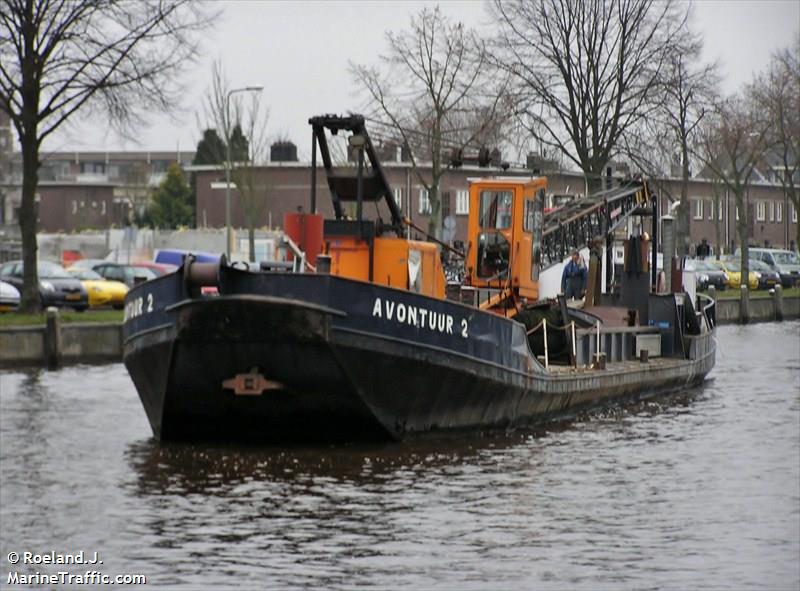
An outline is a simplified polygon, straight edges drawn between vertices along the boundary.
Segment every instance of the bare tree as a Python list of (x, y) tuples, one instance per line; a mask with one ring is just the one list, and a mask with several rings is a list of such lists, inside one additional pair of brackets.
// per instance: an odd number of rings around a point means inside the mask
[(138, 224), (140, 220), (144, 219), (150, 199), (150, 168), (145, 162), (136, 162), (128, 167), (124, 173), (125, 185), (124, 183), (123, 193), (130, 209), (130, 221)]
[[(485, 44), (475, 32), (446, 18), (438, 8), (431, 10), (426, 8), (412, 18), (410, 29), (399, 33), (387, 33), (388, 54), (381, 57), (380, 67), (351, 64), (351, 72), (375, 106), (370, 115), (391, 128), (408, 153), (417, 179), (427, 192), (430, 209), (428, 233), (440, 240), (442, 233), (442, 218), (440, 194), (440, 181), (451, 164), (447, 154), (458, 151), (478, 142), (491, 130), (496, 129), (503, 117), (502, 86), (490, 78), (487, 68), (488, 58)], [(430, 177), (423, 173), (423, 160), (430, 160)]]
[(718, 94), (718, 65), (712, 64), (703, 66), (699, 65), (702, 42), (698, 36), (687, 32), (680, 40), (669, 54), (663, 73), (662, 84), (664, 100), (656, 115), (664, 124), (669, 133), (669, 138), (678, 150), (678, 158), (681, 174), (680, 199), (677, 209), (676, 238), (678, 253), (683, 256), (689, 254), (690, 240), (690, 207), (688, 195), (688, 188), (691, 171), (691, 164), (698, 138), (699, 127), (710, 110)]
[[(652, 177), (654, 186), (672, 202), (677, 202), (676, 237), (678, 254), (687, 255), (690, 249), (690, 205), (688, 195), (689, 181), (693, 167), (702, 167), (702, 160), (696, 155), (707, 114), (713, 110), (718, 94), (718, 65), (714, 63), (703, 65), (699, 63), (703, 41), (696, 35), (686, 30), (681, 34), (677, 35), (669, 52), (658, 82), (660, 100), (656, 109), (621, 138), (621, 151), (639, 170)], [(680, 176), (679, 193), (673, 193), (670, 182), (663, 178)]]
[(177, 75), (196, 54), (194, 34), (208, 25), (209, 21), (202, 6), (190, 0), (159, 0), (151, 2), (129, 2), (110, 0), (76, 0), (68, 2), (54, 2), (50, 0), (0, 0), (0, 107), (10, 116), (19, 137), (23, 162), (23, 178), (19, 220), (23, 243), (24, 276), (21, 309), (29, 312), (39, 308), (35, 200), (42, 142), (79, 112), (104, 110), (121, 130), (140, 122), (147, 113), (169, 111), (177, 102)]
[[(767, 141), (769, 147), (767, 151), (767, 164), (774, 169), (783, 188), (786, 200), (792, 203), (796, 211), (800, 211), (800, 189), (797, 176), (800, 171), (800, 32), (796, 37), (792, 47), (782, 49), (774, 54), (766, 72), (757, 77), (754, 87), (754, 94), (759, 108), (765, 112), (773, 123), (768, 132)], [(796, 229), (796, 244), (800, 245), (800, 223)], [(788, 236), (786, 236), (786, 246), (788, 249)], [(788, 206), (785, 214), (788, 220)]]
[(268, 194), (270, 188), (265, 182), (264, 175), (258, 175), (256, 167), (266, 162), (269, 146), (269, 142), (266, 128), (268, 120), (268, 111), (260, 105), (260, 95), (253, 94), (249, 103), (245, 110), (243, 121), (245, 137), (248, 139), (249, 149), (246, 160), (237, 164), (232, 170), (233, 178), (238, 190), (240, 201), (248, 231), (249, 253), (250, 262), (255, 262), (255, 228), (259, 225), (265, 225), (265, 216)]
[(596, 188), (600, 183), (603, 169), (619, 150), (621, 139), (654, 111), (660, 101), (661, 77), (676, 39), (683, 29), (686, 18), (686, 6), (671, 1), (641, 0), (534, 0), (527, 2), (506, 2), (494, 0), (493, 10), (499, 23), (499, 34), (494, 61), (501, 70), (511, 73), (515, 82), (513, 92), (518, 121), (536, 142), (557, 149), (582, 170), (589, 188)]
[[(264, 164), (267, 160), (269, 141), (267, 130), (269, 111), (262, 103), (260, 93), (248, 93), (247, 97), (231, 88), (221, 62), (215, 62), (212, 73), (212, 84), (205, 101), (206, 126), (220, 130), (226, 144), (230, 146), (233, 162), (225, 164), (231, 166), (231, 177), (236, 186), (239, 201), (248, 231), (249, 253), (249, 261), (255, 261), (255, 228), (264, 225), (268, 187), (264, 182), (263, 175), (258, 174), (257, 167)], [(236, 139), (241, 133), (242, 140), (235, 150)], [(226, 160), (227, 154), (222, 154), (219, 159)]]
[(720, 103), (713, 114), (711, 124), (703, 135), (699, 153), (708, 170), (727, 187), (734, 196), (737, 210), (737, 233), (739, 238), (741, 255), (742, 281), (746, 284), (749, 271), (748, 254), (751, 213), (746, 197), (757, 166), (763, 157), (766, 147), (767, 135), (771, 124), (758, 107), (752, 96), (752, 89), (748, 88), (742, 94), (730, 98)]

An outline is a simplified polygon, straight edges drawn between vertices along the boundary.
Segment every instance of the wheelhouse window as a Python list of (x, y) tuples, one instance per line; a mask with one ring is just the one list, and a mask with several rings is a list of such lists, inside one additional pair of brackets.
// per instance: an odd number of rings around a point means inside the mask
[(511, 228), (513, 196), (511, 191), (499, 191), (487, 190), (481, 192), (480, 201), (480, 208), (479, 225), (483, 228), (491, 228), (501, 230)]
[(535, 203), (533, 199), (526, 199), (524, 203), (523, 222), (523, 231), (528, 233), (532, 232), (535, 225)]
[(477, 252), (477, 272), (479, 278), (500, 281), (507, 276), (509, 266), (510, 246), (503, 234), (495, 231), (481, 232), (478, 237)]

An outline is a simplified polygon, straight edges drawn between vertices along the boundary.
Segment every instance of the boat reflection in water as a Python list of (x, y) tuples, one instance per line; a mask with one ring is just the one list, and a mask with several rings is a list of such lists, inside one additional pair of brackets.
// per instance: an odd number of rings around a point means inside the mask
[[(591, 409), (531, 428), (510, 431), (492, 430), (477, 433), (443, 432), (421, 438), (406, 439), (403, 443), (367, 444), (351, 444), (343, 446), (319, 446), (263, 447), (250, 445), (168, 442), (152, 439), (131, 444), (126, 453), (127, 460), (138, 477), (138, 494), (145, 496), (229, 493), (248, 483), (259, 482), (263, 485), (296, 488), (296, 492), (307, 491), (310, 482), (324, 482), (358, 486), (381, 485), (411, 473), (424, 477), (454, 472), (460, 466), (493, 466), (497, 455), (528, 454), (531, 448), (576, 426), (580, 429), (596, 421), (607, 427), (613, 421), (632, 415), (640, 417), (656, 417), (665, 411), (672, 416), (691, 406), (705, 392), (701, 386), (636, 402)], [(641, 435), (622, 428), (618, 436), (636, 439)]]

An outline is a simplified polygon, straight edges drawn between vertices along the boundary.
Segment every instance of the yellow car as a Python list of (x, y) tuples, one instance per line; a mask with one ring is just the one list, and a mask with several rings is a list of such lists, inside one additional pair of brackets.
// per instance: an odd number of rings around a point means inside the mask
[(105, 279), (93, 270), (72, 267), (66, 270), (73, 276), (79, 279), (88, 293), (89, 299), (89, 304), (92, 308), (110, 305), (116, 309), (122, 309), (124, 306), (124, 298), (129, 288), (122, 282)]
[[(733, 289), (739, 289), (741, 285), (741, 267), (738, 261), (726, 260), (728, 261), (710, 261), (728, 274), (728, 286)], [(760, 274), (756, 271), (749, 270), (748, 275), (748, 288), (752, 290), (758, 289)]]

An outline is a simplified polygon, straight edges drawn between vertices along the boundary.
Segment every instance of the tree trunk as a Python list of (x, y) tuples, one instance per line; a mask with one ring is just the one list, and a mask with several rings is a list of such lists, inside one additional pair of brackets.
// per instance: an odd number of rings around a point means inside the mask
[(714, 186), (714, 209), (713, 213), (714, 217), (715, 243), (715, 257), (718, 261), (721, 251), (721, 246), (722, 234), (720, 222), (720, 215), (719, 215), (721, 204), (721, 199), (718, 193), (718, 188)]
[(748, 221), (750, 212), (746, 206), (743, 193), (745, 189), (742, 188), (736, 191), (735, 197), (739, 213), (739, 219), (737, 223), (737, 232), (739, 236), (740, 244), (740, 253), (741, 285), (747, 285), (749, 274), (749, 226)]
[(605, 189), (605, 178), (603, 175), (602, 165), (597, 171), (590, 167), (588, 170), (584, 170), (584, 175), (586, 187), (586, 195), (587, 197)]
[(442, 174), (441, 155), (441, 123), (438, 119), (434, 125), (431, 160), (431, 184), (429, 192), (429, 202), (431, 211), (428, 226), (428, 234), (441, 241), (442, 235), (441, 202), (440, 195), (440, 183)]
[[(749, 245), (747, 240), (743, 240), (741, 248), (740, 267), (741, 265), (741, 285), (749, 286)], [(747, 229), (745, 226), (745, 232)]]
[(688, 154), (688, 149), (685, 143), (682, 144), (682, 166), (681, 189), (681, 196), (679, 205), (677, 209), (676, 232), (676, 245), (679, 256), (687, 256), (690, 250), (691, 236), (690, 206), (688, 196), (689, 167)]
[(32, 131), (26, 131), (21, 140), (23, 163), (23, 174), (22, 193), (19, 214), (19, 224), (21, 232), (24, 272), (23, 270), (23, 286), (21, 294), (20, 312), (27, 313), (35, 313), (41, 309), (37, 263), (38, 255), (37, 230), (36, 192), (38, 184), (38, 171), (39, 167), (38, 148), (38, 141), (36, 137), (36, 127), (34, 123)]
[(429, 192), (430, 215), (428, 225), (428, 234), (440, 241), (442, 237), (441, 198), (440, 200), (439, 180), (437, 178), (431, 185)]
[(251, 217), (248, 224), (248, 230), (249, 252), (249, 262), (255, 262), (255, 225), (253, 222)]

